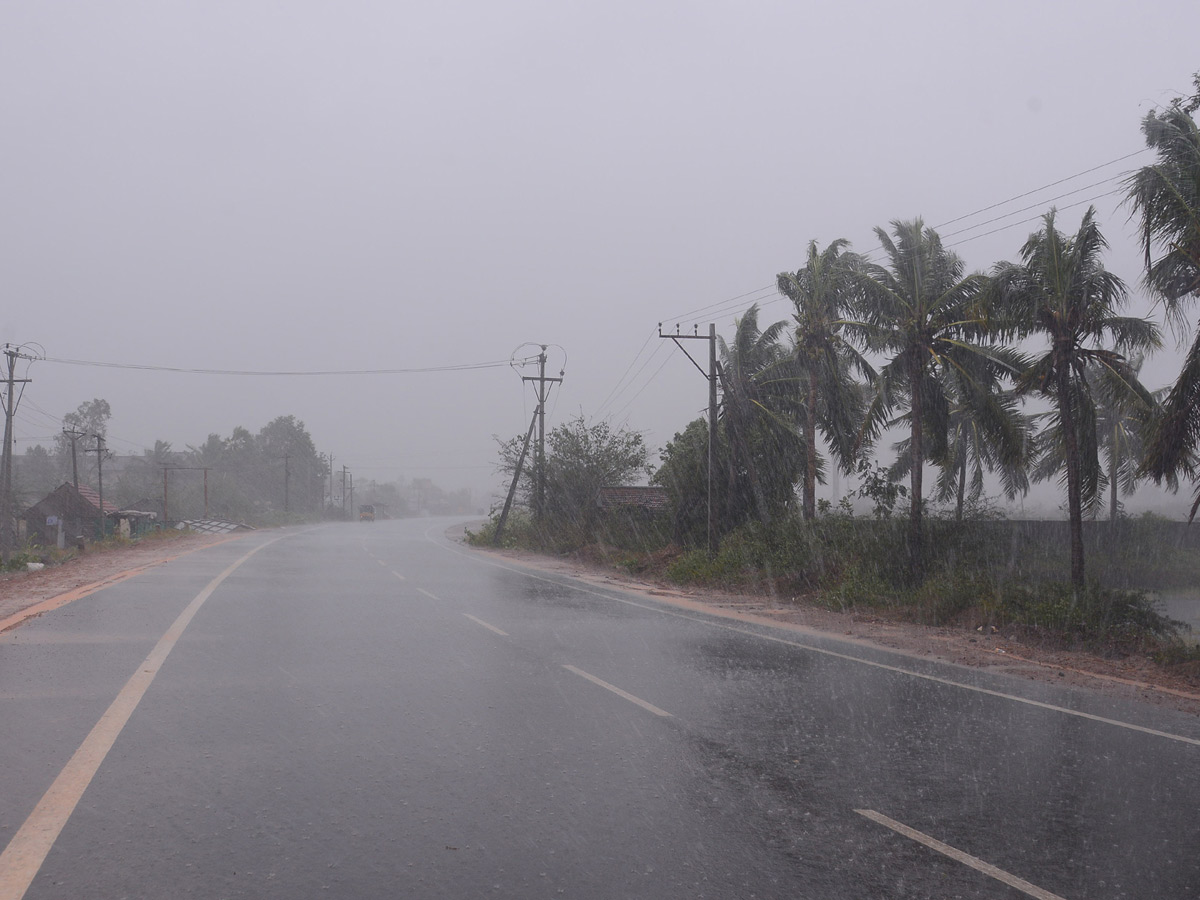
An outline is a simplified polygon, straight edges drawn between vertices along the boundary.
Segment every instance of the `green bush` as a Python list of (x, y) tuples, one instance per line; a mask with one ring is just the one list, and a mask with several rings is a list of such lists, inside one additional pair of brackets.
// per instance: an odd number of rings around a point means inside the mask
[(1008, 584), (997, 594), (995, 603), (989, 610), (999, 625), (1021, 625), (1051, 632), (1071, 641), (1092, 647), (1125, 648), (1155, 646), (1177, 640), (1183, 624), (1170, 619), (1158, 610), (1155, 603), (1145, 592), (1101, 587), (1094, 579), (1083, 590), (1074, 590), (1070, 584), (1058, 582), (1046, 583), (1036, 587), (1019, 584)]

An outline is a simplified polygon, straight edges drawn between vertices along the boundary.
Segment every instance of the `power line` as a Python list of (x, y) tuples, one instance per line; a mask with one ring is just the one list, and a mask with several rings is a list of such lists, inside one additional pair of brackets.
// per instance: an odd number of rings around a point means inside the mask
[[(625, 392), (631, 389), (646, 368), (660, 353), (664, 346), (660, 343), (656, 347), (653, 353), (649, 355), (621, 390), (616, 393), (612, 400), (612, 404), (615, 404)], [(593, 418), (598, 417), (603, 411), (606, 405), (602, 404), (593, 415)], [(671, 356), (668, 354), (667, 359)]]
[(601, 412), (607, 405), (617, 392), (647, 347), (654, 338), (654, 334), (652, 332), (646, 339), (609, 393), (599, 405), (593, 417)]
[[(966, 220), (1092, 173), (1148, 152), (1150, 148), (1142, 148), (1100, 164), (979, 208), (941, 223), (932, 227), (939, 229)], [(663, 321), (683, 320), (702, 315), (714, 317), (741, 310), (745, 304), (740, 301), (757, 294), (764, 307), (783, 300), (776, 297), (768, 300), (765, 293), (775, 290), (775, 285), (767, 285), (747, 292), (694, 310), (663, 318)], [(1040, 202), (1048, 203), (1113, 181), (1130, 173), (1124, 171), (1086, 186)], [(1019, 210), (962, 228), (951, 235), (965, 234), (973, 230), (1035, 207), (1038, 203)], [(992, 234), (1032, 220), (1027, 219), (946, 245), (950, 247)], [(866, 257), (877, 254), (882, 248), (876, 247), (861, 254)], [(1094, 200), (1109, 196), (1115, 192), (1110, 192), (1091, 198)], [(1090, 201), (1083, 201), (1063, 208), (1071, 208)]]
[(147, 371), (153, 371), (212, 376), (259, 376), (282, 377), (313, 376), (368, 376), (434, 373), (452, 371), (468, 371), (503, 367), (509, 365), (509, 360), (500, 360), (454, 365), (385, 369), (338, 370), (245, 370), (172, 367), (146, 364), (124, 363), (46, 357), (43, 361), (69, 365)]
[(935, 226), (935, 228), (941, 228), (988, 211), (1059, 185), (1095, 171), (1144, 153), (1149, 152), (1147, 146), (1133, 152), (1069, 176), (1014, 196)]
[(648, 387), (654, 382), (665, 367), (672, 359), (669, 352), (663, 361), (642, 386), (626, 403), (620, 410), (613, 414), (612, 418), (617, 418), (624, 414)]
[[(1019, 225), (1041, 220), (1043, 216), (1039, 215), (1005, 225), (992, 230), (957, 241), (946, 246), (952, 247), (1000, 232)], [(1118, 189), (1061, 207), (1062, 210), (1071, 209), (1122, 193), (1124, 189)]]

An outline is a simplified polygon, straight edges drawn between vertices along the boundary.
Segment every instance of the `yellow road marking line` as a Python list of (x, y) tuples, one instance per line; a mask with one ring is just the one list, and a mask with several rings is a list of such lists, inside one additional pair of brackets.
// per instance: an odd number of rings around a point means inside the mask
[(597, 685), (606, 689), (656, 715), (664, 717), (671, 717), (671, 714), (603, 680), (572, 665), (564, 665), (563, 667)]
[(215, 577), (188, 605), (168, 629), (125, 685), (60, 773), (0, 856), (0, 900), (19, 900), (24, 896), (66, 823), (108, 753), (183, 632), (204, 603), (224, 580), (256, 553), (286, 536), (281, 535), (254, 548)]
[(462, 613), (462, 615), (474, 622), (499, 635), (504, 636), (508, 636), (508, 633), (470, 614)]
[(1060, 895), (1056, 895), (984, 861), (935, 839), (925, 834), (873, 810), (857, 809), (855, 812), (900, 834), (905, 836), (1024, 893), (1039, 900), (1065, 900)]

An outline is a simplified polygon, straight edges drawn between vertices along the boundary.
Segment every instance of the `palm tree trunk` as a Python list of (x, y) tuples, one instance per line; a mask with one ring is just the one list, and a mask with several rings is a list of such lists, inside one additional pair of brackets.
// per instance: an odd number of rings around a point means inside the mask
[(960, 445), (958, 448), (960, 455), (957, 491), (956, 521), (961, 522), (964, 515), (965, 483), (967, 472), (967, 455)]
[(805, 425), (806, 455), (806, 469), (804, 482), (803, 511), (804, 520), (815, 520), (816, 442), (816, 420), (815, 409), (817, 393), (817, 382), (815, 372), (810, 372)]
[(1085, 588), (1085, 565), (1083, 544), (1079, 448), (1070, 394), (1069, 372), (1066, 366), (1060, 366), (1058, 374), (1059, 413), (1062, 424), (1066, 465), (1068, 504), (1070, 526), (1071, 582), (1076, 590)]
[(1111, 523), (1116, 523), (1118, 512), (1118, 489), (1117, 480), (1119, 461), (1116, 429), (1115, 427), (1110, 451), (1109, 470), (1110, 494), (1110, 512), (1109, 519)]
[(923, 484), (923, 427), (919, 380), (920, 376), (920, 366), (914, 363), (911, 375), (911, 470), (910, 474), (911, 496), (909, 532), (909, 563), (910, 573), (914, 580), (920, 580), (923, 568), (923, 530), (921, 501)]

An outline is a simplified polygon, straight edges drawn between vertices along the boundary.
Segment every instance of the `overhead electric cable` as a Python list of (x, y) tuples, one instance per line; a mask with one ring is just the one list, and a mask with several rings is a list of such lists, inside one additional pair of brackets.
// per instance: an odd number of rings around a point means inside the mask
[(504, 367), (509, 365), (509, 360), (501, 360), (455, 365), (386, 369), (330, 370), (247, 370), (190, 368), (128, 363), (119, 363), (47, 357), (44, 361), (69, 365), (149, 371), (155, 371), (214, 376), (365, 376), (414, 374), (456, 371), (468, 371)]
[[(1150, 148), (1143, 148), (1010, 197), (948, 220), (933, 227), (939, 229), (971, 218), (1084, 176), (1148, 152)], [(713, 317), (742, 309), (741, 301), (750, 296), (774, 290), (776, 285), (769, 285), (693, 310), (662, 318), (663, 322), (688, 319), (703, 314)], [(1083, 188), (1063, 194), (1044, 202), (1049, 202), (1127, 176), (1129, 172), (1122, 172)], [(952, 234), (962, 234), (1007, 217), (1001, 216), (959, 230)], [(1010, 225), (955, 242), (962, 243), (1002, 231)], [(784, 300), (780, 297), (768, 299), (762, 295), (762, 308)], [(864, 258), (880, 253), (881, 247), (876, 247), (863, 253)], [(1038, 204), (1007, 214), (1013, 216)], [(1010, 224), (1015, 226), (1032, 220), (1027, 219)], [(1114, 193), (1110, 192), (1091, 199), (1100, 199)], [(1068, 209), (1082, 204), (1078, 203), (1063, 208)]]
[(600, 413), (617, 392), (647, 347), (656, 335), (652, 331), (646, 339), (609, 393), (598, 406), (593, 418)]
[[(945, 246), (950, 247), (959, 245), (1024, 224), (1041, 220), (1042, 216), (1038, 215), (1004, 225), (986, 232), (949, 243)], [(1118, 189), (1058, 208), (1062, 211), (1092, 203), (1103, 198), (1123, 193), (1123, 189)]]
[[(631, 388), (646, 368), (661, 351), (664, 346), (661, 342), (656, 345), (654, 352), (649, 355), (635, 373), (615, 395), (611, 401), (614, 405), (620, 397)], [(594, 415), (598, 417), (603, 408), (603, 404)], [(645, 384), (639, 391), (644, 390)], [(650, 380), (654, 380), (652, 375)]]
[(1126, 160), (1143, 153), (1148, 152), (1149, 148), (1142, 148), (1133, 152), (1061, 179), (990, 205), (934, 226), (935, 229), (947, 226), (1029, 196), (1051, 188), (1119, 162)]
[[(637, 399), (656, 379), (665, 367), (671, 361), (672, 357), (669, 353), (660, 365), (641, 387), (626, 403), (623, 407), (614, 414), (611, 418), (619, 417), (627, 411)], [(666, 346), (664, 343), (658, 346)]]

